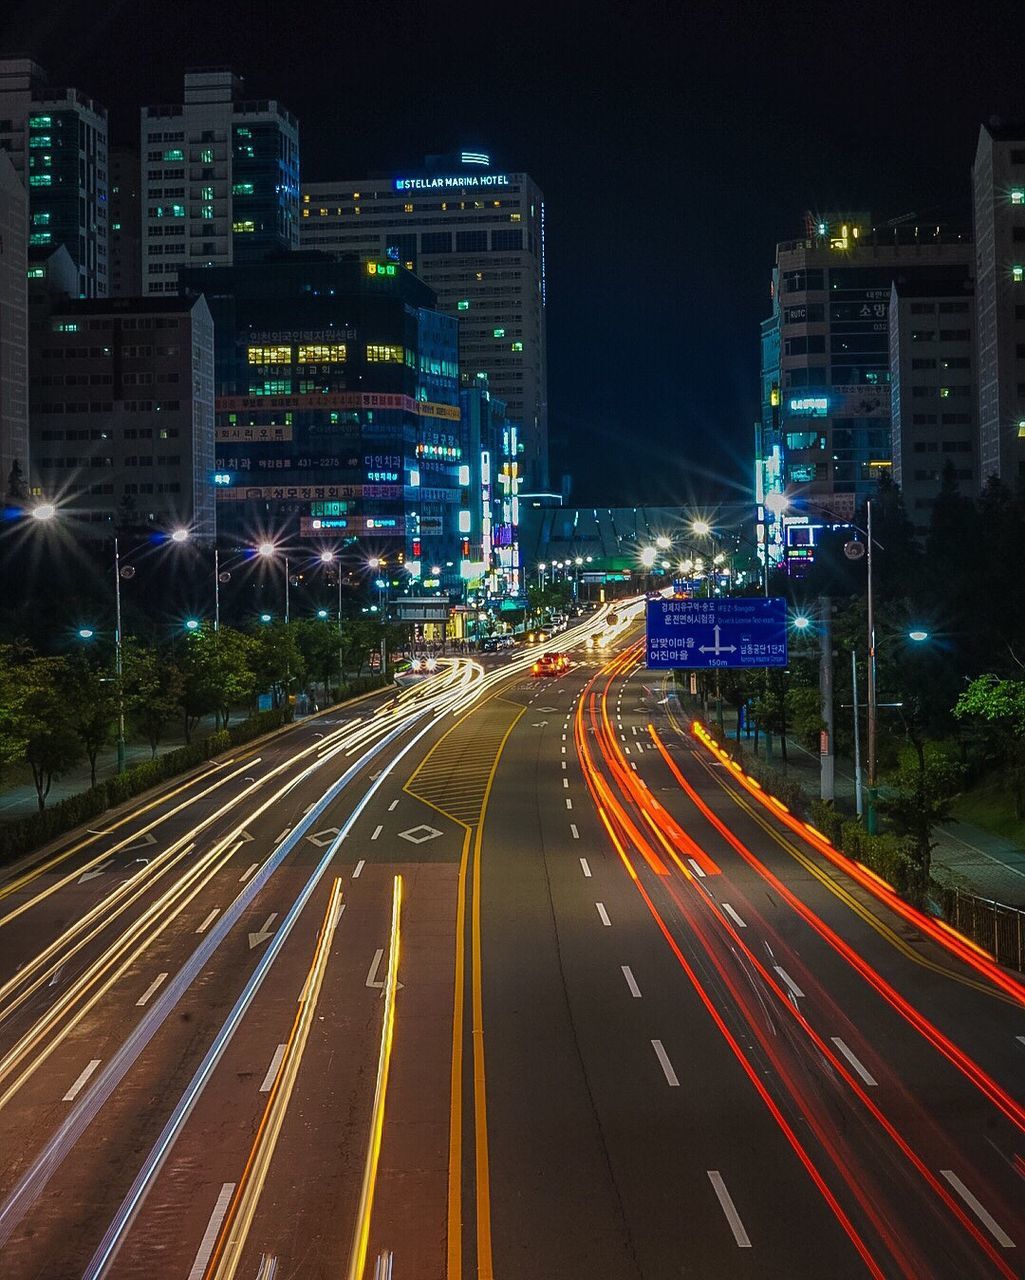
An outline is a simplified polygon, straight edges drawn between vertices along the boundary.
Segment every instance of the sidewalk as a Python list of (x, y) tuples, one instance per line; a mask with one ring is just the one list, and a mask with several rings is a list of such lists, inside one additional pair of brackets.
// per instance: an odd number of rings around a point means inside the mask
[[(12, 778), (14, 770), (5, 773), (5, 779), (13, 783), (0, 790), (0, 824), (37, 813), (38, 807), (37, 795), (28, 766), (24, 766), (17, 781)], [(46, 799), (46, 807), (50, 808), (60, 800), (87, 790), (91, 784), (89, 761), (85, 760), (58, 779), (54, 779), (50, 792)], [(112, 746), (100, 752), (97, 759), (97, 784), (116, 774), (116, 752)], [(145, 743), (129, 742), (126, 747), (126, 763), (127, 767), (151, 760), (151, 748)], [(157, 757), (185, 745), (183, 732), (179, 731), (170, 734), (157, 748)], [(198, 741), (215, 731), (214, 716), (202, 718), (193, 731), (193, 741)], [(231, 724), (244, 717), (241, 713), (233, 716)]]
[[(932, 875), (942, 885), (957, 885), (978, 895), (1010, 906), (1025, 907), (1025, 849), (985, 828), (970, 823), (950, 821), (934, 829), (936, 844), (932, 854)], [(818, 796), (820, 784), (819, 756), (788, 736), (787, 742), (788, 760), (785, 773), (800, 783), (808, 796)], [(855, 811), (855, 786), (853, 761), (837, 757), (834, 770), (835, 805), (853, 815)], [(783, 772), (778, 735), (774, 735), (772, 755), (767, 763)], [(731, 740), (736, 741), (736, 716), (724, 707), (725, 728)], [(754, 754), (754, 737), (742, 733), (741, 744), (746, 752)], [(759, 735), (758, 759), (766, 760), (764, 737)], [(714, 707), (710, 704), (709, 725), (717, 724)]]

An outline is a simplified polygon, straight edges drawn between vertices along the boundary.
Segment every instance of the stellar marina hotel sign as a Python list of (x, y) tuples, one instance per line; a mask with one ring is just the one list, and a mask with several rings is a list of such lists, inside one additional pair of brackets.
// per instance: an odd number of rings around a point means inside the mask
[(463, 174), (463, 175), (414, 178), (401, 178), (393, 180), (395, 191), (426, 191), (444, 189), (479, 189), (510, 186), (512, 182), (507, 174), (485, 174), (481, 175)]

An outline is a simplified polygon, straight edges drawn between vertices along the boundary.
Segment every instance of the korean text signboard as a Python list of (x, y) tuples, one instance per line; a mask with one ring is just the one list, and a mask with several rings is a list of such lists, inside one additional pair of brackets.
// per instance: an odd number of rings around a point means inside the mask
[(647, 601), (647, 626), (646, 663), (649, 668), (748, 668), (785, 667), (787, 663), (787, 601), (782, 598), (746, 598), (672, 599), (658, 598)]

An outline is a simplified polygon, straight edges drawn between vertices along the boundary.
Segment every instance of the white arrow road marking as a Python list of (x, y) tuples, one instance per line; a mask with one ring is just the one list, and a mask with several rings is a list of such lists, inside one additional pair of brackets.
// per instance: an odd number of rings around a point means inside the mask
[(718, 1200), (734, 1236), (737, 1246), (741, 1248), (751, 1248), (751, 1242), (740, 1218), (739, 1214), (718, 1170), (709, 1170), (707, 1172)]
[(539, 722), (533, 722), (531, 727), (545, 727), (548, 723), (547, 719)]
[(187, 1280), (200, 1280), (204, 1274), (221, 1226), (235, 1188), (235, 1183), (224, 1183), (216, 1201)]
[[(383, 947), (376, 950), (376, 951), (365, 982), (366, 987), (381, 989), (383, 995), (383, 990), (386, 984), (386, 981), (377, 977), (378, 972), (384, 953)], [(404, 984), (396, 979), (396, 989), (402, 988)]]
[(146, 832), (130, 844), (122, 846), (121, 851), (125, 852), (149, 846), (156, 844), (156, 837), (150, 832)]
[(281, 1043), (276, 1048), (271, 1060), (267, 1071), (259, 1090), (262, 1093), (269, 1092), (272, 1086), (279, 1069), (287, 1047), (287, 1043)]
[(243, 841), (251, 841), (255, 838), (246, 830), (243, 830), (240, 834), (239, 838)]
[(257, 946), (266, 941), (272, 936), (273, 930), (272, 926), (277, 917), (278, 913), (273, 911), (267, 918), (261, 930), (255, 933), (251, 932), (248, 934), (249, 948), (253, 949)]
[(90, 1077), (99, 1065), (101, 1060), (95, 1059), (89, 1062), (63, 1097), (63, 1101), (68, 1102), (73, 1101), (84, 1086)]
[(136, 1002), (136, 1006), (144, 1006), (168, 976), (166, 972), (158, 975), (143, 994)]
[(868, 1086), (878, 1086), (875, 1079), (841, 1038), (834, 1036), (831, 1040), (854, 1069)]
[(78, 879), (77, 883), (81, 884), (102, 875), (106, 869), (113, 865), (114, 859), (109, 860), (83, 873)]
[(339, 832), (339, 828), (333, 827), (306, 836), (306, 839), (318, 847), (324, 847), (332, 841)]

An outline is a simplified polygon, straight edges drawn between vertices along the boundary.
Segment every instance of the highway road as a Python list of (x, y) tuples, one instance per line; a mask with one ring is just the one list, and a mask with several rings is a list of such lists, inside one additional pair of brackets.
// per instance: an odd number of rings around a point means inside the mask
[(0, 1274), (20, 1280), (162, 1276), (196, 1280), (368, 1277), (389, 1252), (394, 1280), (583, 1277), (903, 1277), (911, 1280), (1025, 1276), (1025, 987), (963, 940), (901, 905), (888, 888), (793, 818), (687, 722), (668, 681), (641, 666), (637, 604), (592, 615), (558, 641), (574, 660), (560, 677), (533, 677), (530, 654), (449, 660), (431, 680), (366, 697), (245, 748), (5, 874), (0, 898)]

